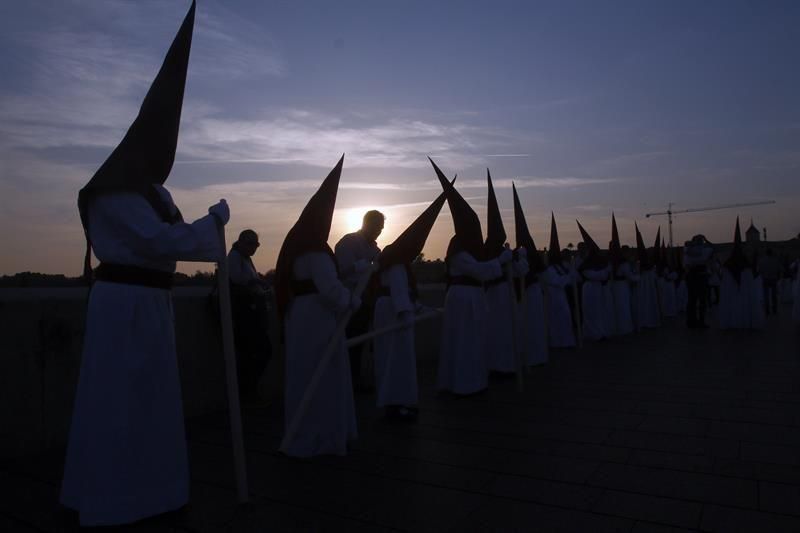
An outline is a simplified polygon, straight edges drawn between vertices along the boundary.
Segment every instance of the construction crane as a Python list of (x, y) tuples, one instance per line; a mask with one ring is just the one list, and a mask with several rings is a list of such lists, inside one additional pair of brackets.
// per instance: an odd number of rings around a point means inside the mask
[(673, 246), (673, 215), (681, 213), (689, 213), (700, 212), (750, 206), (774, 204), (777, 202), (773, 200), (764, 201), (743, 203), (730, 204), (717, 206), (676, 210), (672, 210), (673, 203), (669, 203), (667, 211), (663, 212), (647, 213), (646, 217), (666, 215), (668, 216), (669, 235), (669, 245)]

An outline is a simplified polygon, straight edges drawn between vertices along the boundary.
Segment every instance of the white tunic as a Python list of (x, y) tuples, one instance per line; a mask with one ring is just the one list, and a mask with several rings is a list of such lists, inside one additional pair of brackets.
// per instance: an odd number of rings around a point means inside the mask
[(677, 309), (678, 313), (685, 313), (688, 305), (688, 288), (685, 277), (678, 283), (676, 290), (676, 301)]
[(547, 293), (549, 341), (551, 347), (575, 347), (575, 341), (571, 311), (567, 300), (566, 287), (572, 284), (574, 279), (574, 273), (565, 267), (560, 271), (551, 265), (544, 272), (542, 277)]
[(671, 271), (665, 271), (662, 277), (658, 277), (658, 285), (660, 293), (661, 309), (662, 316), (669, 318), (677, 316), (677, 306), (675, 280), (677, 280), (677, 274)]
[(609, 280), (610, 268), (607, 266), (596, 270), (587, 268), (582, 271), (583, 282), (582, 293), (583, 333), (585, 339), (592, 340), (597, 340), (609, 337), (611, 333), (609, 329), (610, 322), (608, 314), (608, 296), (605, 283)]
[(766, 322), (766, 310), (764, 304), (764, 294), (763, 277), (760, 275), (754, 278), (753, 287), (752, 315), (752, 322), (751, 327), (755, 329), (764, 329)]
[(637, 299), (637, 322), (639, 327), (648, 328), (660, 327), (660, 310), (658, 284), (657, 283), (658, 278), (654, 267), (640, 272), (636, 293)]
[[(487, 368), (485, 356), (486, 342), (486, 316), (487, 310), (486, 299), (483, 287), (452, 284), (449, 288), (445, 300), (445, 306), (437, 382), (437, 388), (459, 394), (471, 394), (485, 389), (488, 384)], [(449, 259), (449, 272), (451, 276), (466, 276), (480, 282), (500, 277), (502, 271), (497, 259), (486, 262), (479, 262), (466, 252), (459, 252)]]
[(513, 316), (511, 307), (512, 303), (512, 290), (506, 280), (506, 276), (502, 275), (498, 283), (493, 284), (486, 289), (487, 312), (487, 328), (486, 359), (489, 370), (507, 373), (514, 372), (516, 368), (514, 349), (512, 320)]
[(524, 341), (525, 363), (530, 366), (545, 364), (549, 358), (547, 339), (543, 286), (540, 280), (530, 284), (526, 289), (526, 299), (524, 307), (524, 313), (519, 313), (523, 325), (521, 337)]
[[(180, 382), (175, 347), (171, 294), (169, 290), (99, 281), (93, 285), (89, 296), (83, 352), (66, 457), (61, 496), (61, 504), (78, 512), (81, 525), (87, 526), (123, 524), (179, 508), (188, 502), (189, 479)], [(215, 261), (224, 256), (214, 217), (208, 215), (192, 223), (165, 224), (146, 200), (138, 194), (114, 193), (98, 197), (89, 204), (90, 235), (95, 254), (103, 262), (174, 272), (176, 260), (197, 261)], [(157, 187), (165, 200), (174, 205), (165, 189)]]
[(612, 294), (613, 314), (614, 317), (612, 334), (617, 335), (625, 335), (633, 332), (631, 293), (630, 285), (634, 278), (634, 274), (629, 263), (624, 262), (617, 266), (615, 277), (621, 279), (615, 279), (610, 282)]
[(727, 268), (723, 267), (721, 274), (720, 299), (718, 309), (719, 326), (723, 329), (749, 329), (753, 327), (753, 313), (755, 290), (752, 270), (748, 268), (741, 272), (739, 284)]
[[(414, 342), (414, 325), (380, 335), (374, 339), (374, 366), (377, 395), (377, 406), (381, 407), (394, 405), (409, 406), (416, 405), (418, 401), (418, 391)], [(390, 295), (378, 297), (375, 304), (374, 317), (374, 328), (377, 329), (395, 324), (400, 320), (400, 313), (413, 313), (415, 304), (411, 301), (409, 284), (405, 265), (392, 265), (380, 275), (381, 286), (389, 289)]]
[[(290, 303), (285, 318), (286, 357), (285, 420), (287, 427), (294, 416), (322, 355), (336, 328), (337, 320), (348, 309), (352, 293), (339, 281), (333, 259), (325, 252), (314, 252), (298, 256), (293, 266), (294, 280), (311, 280), (318, 292), (294, 297)], [(346, 455), (347, 441), (357, 438), (357, 430), (349, 361), (344, 334), (336, 340), (337, 347), (320, 381), (295, 437), (285, 454), (297, 457), (309, 457), (321, 454)]]

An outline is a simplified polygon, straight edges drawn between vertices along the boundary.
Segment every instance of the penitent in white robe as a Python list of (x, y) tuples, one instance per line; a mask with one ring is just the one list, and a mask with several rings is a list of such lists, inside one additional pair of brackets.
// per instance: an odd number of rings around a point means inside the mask
[(513, 334), (514, 330), (512, 326), (513, 315), (511, 306), (514, 293), (507, 280), (505, 273), (486, 288), (487, 314), (487, 329), (486, 358), (488, 370), (506, 373), (516, 372), (516, 361), (514, 350)]
[(608, 301), (609, 297), (606, 289), (610, 271), (608, 266), (597, 270), (585, 268), (582, 272), (583, 282), (582, 293), (583, 333), (585, 339), (592, 340), (597, 340), (609, 337), (611, 333), (609, 327), (611, 323), (609, 319)]
[(616, 267), (616, 278), (609, 283), (612, 296), (613, 313), (614, 317), (612, 335), (625, 335), (633, 332), (634, 327), (632, 316), (632, 302), (630, 285), (635, 278), (634, 274), (629, 263), (624, 262)]
[[(377, 393), (376, 398), (378, 407), (393, 406), (412, 406), (418, 404), (418, 391), (413, 324), (407, 327), (382, 334), (374, 339), (374, 368)], [(374, 329), (378, 329), (395, 324), (401, 320), (400, 313), (413, 313), (415, 307), (410, 296), (410, 289), (405, 265), (393, 265), (379, 275), (382, 287), (389, 289), (389, 296), (381, 296), (377, 298), (374, 313)]]
[(723, 329), (751, 329), (753, 325), (753, 313), (755, 293), (755, 285), (751, 268), (742, 270), (738, 284), (734, 276), (723, 266), (721, 274), (720, 299), (718, 309), (719, 326)]
[[(486, 334), (486, 319), (487, 309), (485, 293), (483, 287), (452, 284), (446, 294), (441, 345), (437, 381), (437, 388), (459, 394), (471, 394), (485, 389), (488, 384), (488, 376), (485, 352), (487, 339)], [(454, 276), (466, 276), (478, 282), (482, 282), (499, 277), (502, 273), (499, 262), (495, 260), (479, 262), (466, 252), (461, 251), (449, 259), (449, 275)]]
[[(351, 300), (351, 292), (338, 280), (336, 267), (331, 256), (323, 252), (312, 252), (296, 257), (293, 267), (294, 280), (311, 280), (318, 292), (294, 297), (290, 303), (285, 318), (286, 357), (285, 386), (285, 423), (287, 427), (295, 415), (323, 353), (336, 328), (338, 318), (347, 310)], [(338, 339), (335, 351), (316, 389), (294, 439), (284, 453), (296, 457), (309, 457), (322, 454), (345, 455), (347, 451), (347, 442), (358, 437), (349, 360), (343, 333)]]
[[(91, 526), (124, 524), (179, 508), (189, 501), (189, 478), (180, 381), (176, 355), (171, 294), (169, 290), (126, 284), (96, 281), (89, 295), (83, 353), (67, 449), (60, 503), (79, 512), (80, 525)], [(131, 193), (111, 193), (94, 198), (88, 207), (91, 239), (95, 255), (104, 263), (142, 267), (171, 273), (175, 271), (176, 261), (217, 261), (224, 256), (214, 218), (210, 214), (192, 223), (164, 224), (144, 197)], [(174, 208), (171, 198), (164, 187), (155, 186), (166, 203)]]
[(753, 286), (752, 317), (752, 322), (751, 327), (754, 329), (763, 329), (766, 324), (766, 311), (764, 303), (765, 297), (763, 283), (763, 277), (759, 275), (754, 278)]
[(575, 274), (566, 267), (557, 268), (551, 264), (544, 272), (542, 277), (547, 295), (547, 305), (549, 336), (549, 347), (574, 347), (576, 343), (573, 328), (572, 315), (567, 299), (566, 288), (573, 283)]
[(677, 274), (671, 271), (665, 270), (663, 276), (658, 278), (658, 285), (660, 293), (661, 313), (663, 317), (671, 318), (677, 316), (677, 302), (675, 282), (677, 279)]
[(524, 306), (524, 312), (519, 314), (522, 323), (521, 334), (524, 344), (525, 364), (529, 366), (535, 366), (547, 363), (549, 358), (549, 351), (547, 339), (543, 285), (538, 279), (526, 287), (526, 298)]
[(636, 292), (637, 302), (636, 300), (637, 323), (640, 328), (655, 328), (660, 326), (660, 311), (658, 285), (658, 279), (654, 267), (640, 272)]

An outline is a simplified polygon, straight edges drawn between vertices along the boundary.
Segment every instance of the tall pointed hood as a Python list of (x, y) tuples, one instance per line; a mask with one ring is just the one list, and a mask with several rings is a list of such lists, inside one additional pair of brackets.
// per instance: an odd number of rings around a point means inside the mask
[(730, 255), (723, 265), (729, 270), (739, 284), (741, 281), (741, 274), (743, 270), (750, 267), (749, 262), (744, 252), (742, 245), (742, 240), (739, 219), (737, 215), (734, 237), (734, 244)]
[[(378, 259), (381, 271), (395, 264), (409, 264), (420, 254), (435, 222), (446, 200), (446, 193), (442, 192), (397, 238), (383, 249)], [(455, 183), (455, 177), (450, 183)]]
[(479, 218), (466, 201), (448, 180), (429, 156), (429, 160), (433, 166), (447, 199), (455, 229), (455, 236), (449, 249), (454, 250), (454, 243), (457, 248), (467, 252), (478, 260), (482, 260), (484, 246)]
[(611, 231), (612, 235), (609, 247), (609, 258), (614, 268), (620, 265), (623, 261), (621, 246), (619, 235), (614, 213), (612, 211), (612, 226)]
[[(164, 219), (169, 218), (160, 200), (154, 196), (153, 184), (163, 184), (168, 177), (174, 162), (195, 17), (195, 3), (194, 0), (167, 53), (162, 65), (143, 101), (137, 116), (120, 143), (79, 193), (78, 204), (82, 223), (88, 239), (88, 202), (92, 196), (106, 192), (129, 191), (143, 194)], [(90, 269), (88, 246), (85, 270)]]
[(662, 266), (661, 249), (661, 244), (660, 227), (659, 225), (653, 248), (652, 262), (655, 267), (657, 272), (661, 271)]
[(592, 252), (596, 252), (600, 251), (600, 248), (587, 231), (583, 227), (580, 222), (576, 220), (578, 227), (582, 237), (583, 241), (588, 248), (590, 253)]
[(330, 254), (335, 264), (335, 258), (332, 251), (327, 242), (329, 236), (343, 163), (344, 154), (339, 161), (307, 203), (296, 222), (285, 238), (279, 253), (276, 265), (275, 292), (279, 311), (283, 315), (292, 295), (291, 290), (292, 271), (295, 259), (303, 254), (311, 252), (324, 252)]
[(557, 265), (562, 263), (563, 259), (557, 231), (557, 228), (553, 212), (551, 212), (551, 227), (548, 251), (548, 261), (549, 265)]
[(592, 269), (600, 269), (605, 267), (607, 263), (605, 259), (602, 257), (600, 248), (583, 226), (576, 220), (580, 232), (584, 243), (588, 249), (588, 254), (581, 264), (580, 268), (583, 269), (587, 268)]
[(488, 201), (487, 206), (487, 235), (485, 245), (485, 259), (491, 259), (498, 257), (503, 251), (507, 236), (503, 224), (489, 169), (487, 168)]
[(524, 247), (527, 253), (527, 257), (530, 267), (529, 276), (534, 276), (544, 270), (545, 266), (541, 256), (537, 250), (535, 243), (530, 233), (519, 197), (514, 184), (512, 182), (512, 187), (514, 207), (515, 235), (516, 243), (516, 248)]
[(635, 222), (636, 241), (638, 258), (639, 262), (639, 267), (642, 272), (652, 267), (651, 262), (641, 233), (638, 226)]

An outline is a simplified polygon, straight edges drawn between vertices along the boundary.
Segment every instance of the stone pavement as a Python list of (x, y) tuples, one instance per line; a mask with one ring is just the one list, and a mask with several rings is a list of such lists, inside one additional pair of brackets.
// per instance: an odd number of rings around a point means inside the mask
[[(193, 497), (187, 509), (125, 528), (131, 531), (554, 531), (638, 533), (680, 531), (761, 532), (800, 531), (800, 373), (798, 335), (785, 310), (761, 332), (688, 331), (677, 320), (660, 329), (551, 354), (551, 363), (527, 374), (525, 393), (517, 393), (514, 379), (493, 379), (487, 394), (462, 400), (435, 394), (435, 323), (423, 333), (433, 346), (420, 362), (421, 413), (417, 425), (399, 425), (383, 421), (370, 396), (357, 396), (360, 437), (347, 457), (325, 457), (307, 461), (290, 460), (276, 453), (283, 423), (280, 402), (269, 408), (245, 408), (244, 415), (252, 505), (236, 506), (228, 431), (224, 414), (189, 421), (188, 431)], [(71, 529), (71, 517), (56, 510), (64, 450), (0, 465), (0, 531), (59, 531)]]

